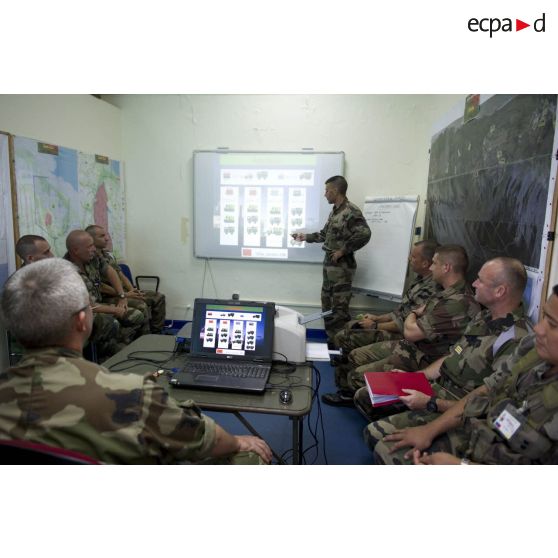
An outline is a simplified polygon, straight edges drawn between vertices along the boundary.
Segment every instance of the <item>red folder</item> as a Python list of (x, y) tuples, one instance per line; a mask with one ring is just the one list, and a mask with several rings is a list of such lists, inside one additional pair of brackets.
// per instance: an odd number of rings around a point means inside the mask
[(423, 372), (400, 372), (391, 371), (387, 372), (365, 372), (364, 377), (373, 407), (388, 405), (399, 400), (399, 396), (403, 396), (408, 395), (401, 389), (413, 389), (424, 393), (430, 396), (434, 394), (431, 385)]

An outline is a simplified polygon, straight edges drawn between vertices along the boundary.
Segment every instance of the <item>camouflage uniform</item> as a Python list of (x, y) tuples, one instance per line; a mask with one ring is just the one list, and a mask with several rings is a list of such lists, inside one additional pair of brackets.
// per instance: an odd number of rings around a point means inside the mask
[[(143, 315), (143, 322), (137, 336), (148, 334), (150, 333), (149, 321), (151, 317), (149, 309), (146, 303), (138, 299), (133, 299), (127, 298), (128, 307), (140, 311)], [(114, 257), (108, 252), (103, 251), (102, 255), (97, 255), (99, 260), (103, 260), (108, 265), (114, 269), (122, 281), (122, 273)], [(121, 298), (108, 295), (101, 292), (102, 300), (103, 303), (116, 305)], [(103, 284), (111, 287), (113, 286), (103, 281)]]
[[(399, 306), (389, 314), (390, 321), (394, 321), (399, 329), (399, 333), (375, 329), (352, 329), (357, 320), (350, 321), (341, 331), (336, 334), (334, 342), (336, 346), (341, 348), (344, 355), (349, 355), (354, 349), (384, 341), (401, 339), (404, 321), (412, 309), (419, 307), (435, 294), (441, 291), (442, 287), (432, 279), (432, 275), (426, 277), (418, 276), (411, 284), (405, 293)], [(337, 388), (347, 389), (346, 375), (353, 368), (345, 363), (336, 365), (335, 376)]]
[[(127, 344), (137, 337), (144, 323), (144, 315), (137, 309), (129, 308), (122, 319), (116, 319), (112, 315), (99, 313), (95, 313), (94, 326), (98, 324), (102, 329), (101, 339), (95, 329), (90, 340), (97, 342), (101, 342), (100, 352), (105, 353), (104, 348), (109, 322), (114, 332), (114, 327), (113, 322), (116, 321), (119, 325), (118, 333), (116, 337), (116, 342)], [(106, 276), (107, 264), (96, 256), (91, 261), (84, 265), (84, 271), (77, 266), (76, 267), (85, 284), (90, 296), (91, 304), (102, 303), (102, 295), (100, 289), (102, 277)], [(67, 253), (64, 258), (71, 261)], [(97, 318), (98, 315), (102, 315), (102, 318)], [(112, 343), (114, 343), (114, 338), (111, 339)]]
[(395, 368), (410, 371), (419, 370), (443, 356), (448, 354), (451, 346), (462, 336), (468, 324), (480, 311), (480, 306), (475, 300), (471, 289), (463, 280), (431, 297), (426, 304), (424, 313), (416, 322), (425, 335), (424, 339), (413, 343), (405, 340), (381, 342), (354, 350), (349, 354), (349, 362), (352, 368), (347, 374), (347, 383), (350, 389), (354, 391), (364, 386), (363, 373), (369, 371), (381, 371)]
[[(534, 335), (529, 335), (522, 340), (511, 358), (504, 362), (495, 373), (484, 380), (489, 394), (474, 396), (466, 403), (461, 426), (435, 439), (429, 451), (445, 451), (460, 457), (465, 457), (477, 463), (490, 464), (558, 464), (558, 374), (547, 375), (553, 367), (539, 357), (534, 346)], [(508, 440), (498, 432), (493, 423), (507, 405), (513, 406), (514, 410), (519, 410), (520, 427)], [(392, 455), (388, 453), (389, 443), (381, 441), (376, 446), (376, 457), (378, 463), (407, 463), (402, 455), (408, 451), (399, 450)]]
[(98, 365), (84, 360), (78, 352), (62, 348), (50, 348), (28, 352), (18, 364), (0, 375), (0, 438), (28, 440), (80, 452), (104, 462), (113, 464), (198, 462), (208, 457), (216, 441), (214, 421), (201, 413), (198, 407), (190, 400), (180, 405), (147, 375), (112, 373)]
[[(459, 400), (479, 386), (513, 353), (522, 339), (533, 331), (522, 303), (515, 311), (504, 318), (492, 319), (489, 310), (485, 309), (469, 324), (463, 336), (451, 349), (449, 356), (445, 359), (440, 368), (440, 377), (431, 385), (437, 397), (447, 400)], [(364, 437), (370, 449), (389, 432), (428, 423), (440, 415), (423, 410), (407, 411), (372, 423), (365, 428)], [(355, 395), (355, 403), (362, 413), (370, 415), (373, 408), (366, 388), (360, 388)]]
[[(333, 341), (334, 336), (350, 319), (349, 306), (352, 282), (357, 265), (355, 259), (354, 252), (367, 244), (370, 239), (371, 231), (359, 208), (346, 198), (338, 208), (333, 208), (323, 229), (319, 232), (306, 234), (306, 241), (310, 243), (324, 243), (322, 248), (325, 252), (323, 268), (323, 280), (321, 294), (322, 311), (333, 310), (333, 314), (324, 318), (325, 329), (329, 340)], [(331, 261), (331, 255), (337, 250), (342, 250), (345, 254), (336, 262)]]
[[(147, 333), (160, 333), (164, 326), (166, 311), (166, 298), (164, 294), (154, 291), (148, 290), (143, 292), (145, 298), (143, 301), (138, 299), (128, 298), (128, 306), (142, 311), (148, 322), (141, 331), (142, 334)], [(101, 256), (104, 261), (114, 269), (122, 280), (123, 273), (119, 265), (113, 255), (109, 252), (103, 250)], [(115, 298), (110, 298), (105, 295), (104, 300), (114, 303)]]

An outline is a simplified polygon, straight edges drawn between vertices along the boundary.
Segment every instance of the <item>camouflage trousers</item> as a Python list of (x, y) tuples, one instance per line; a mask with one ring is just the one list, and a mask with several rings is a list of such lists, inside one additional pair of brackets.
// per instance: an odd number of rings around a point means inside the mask
[(164, 294), (153, 291), (143, 291), (145, 296), (145, 300), (150, 312), (149, 327), (151, 333), (158, 334), (163, 330), (166, 316), (166, 298)]
[(394, 369), (409, 371), (417, 371), (431, 363), (436, 358), (430, 358), (419, 350), (416, 345), (405, 340), (393, 340), (376, 343), (355, 349), (349, 354), (347, 369), (345, 373), (348, 390), (356, 391), (365, 385), (363, 373), (374, 371), (388, 371)]
[(92, 332), (88, 342), (95, 343), (97, 353), (97, 357), (99, 361), (105, 360), (116, 353), (120, 348), (118, 341), (120, 327), (118, 322), (112, 315), (99, 313), (95, 313), (94, 315)]
[(351, 286), (355, 271), (355, 269), (343, 266), (323, 265), (323, 280), (321, 292), (321, 299), (322, 311), (333, 310), (332, 314), (324, 318), (324, 324), (326, 333), (328, 337), (328, 341), (333, 342), (335, 335), (351, 318), (349, 311), (349, 305), (352, 294)]
[[(371, 451), (376, 453), (376, 463), (384, 463), (388, 464), (403, 463), (411, 464), (411, 459), (404, 460), (404, 455), (410, 448), (399, 450), (393, 454), (388, 454), (392, 444), (382, 440), (385, 436), (396, 431), (427, 424), (439, 417), (441, 413), (436, 413), (425, 410), (416, 411), (408, 410), (371, 423), (364, 429), (363, 434), (365, 442)], [(462, 430), (457, 429), (435, 439), (429, 451), (445, 451), (453, 454), (464, 443)], [(436, 383), (431, 384), (436, 395), (441, 399), (456, 400), (452, 394)]]
[(358, 348), (383, 341), (393, 340), (401, 338), (402, 334), (375, 329), (361, 329), (359, 328), (353, 329), (353, 326), (358, 323), (358, 320), (351, 320), (344, 326), (342, 330), (338, 331), (334, 338), (335, 345), (342, 350), (343, 354), (349, 355), (350, 352)]
[[(127, 299), (128, 309), (123, 318), (117, 318), (120, 325), (120, 332), (117, 340), (122, 343), (128, 344), (136, 338), (150, 332), (149, 327), (149, 311), (145, 302), (139, 300)], [(119, 298), (103, 298), (103, 304), (112, 304), (117, 305)]]
[[(462, 457), (467, 446), (469, 437), (461, 427), (450, 431), (436, 438), (430, 447), (426, 450), (428, 453), (445, 452)], [(382, 439), (376, 443), (373, 450), (375, 463), (380, 464), (394, 465), (413, 464), (412, 456), (408, 458), (403, 457), (411, 448), (407, 447), (398, 449), (394, 453), (390, 453), (390, 450), (393, 446), (394, 442), (387, 442)], [(377, 428), (382, 431), (387, 435), (401, 428), (395, 426), (392, 422), (383, 421), (379, 421)], [(366, 429), (365, 431), (365, 441), (370, 446), (371, 440), (366, 439)], [(434, 414), (430, 420), (432, 420), (438, 415)], [(395, 414), (391, 419), (400, 416)], [(420, 424), (416, 423), (414, 425), (418, 426)], [(425, 424), (430, 421), (426, 420)]]
[[(354, 349), (350, 352), (346, 363), (340, 364), (335, 367), (335, 381), (337, 388), (354, 392), (365, 385), (364, 380), (364, 372), (375, 371), (384, 371), (384, 366), (392, 353), (392, 348), (399, 342), (395, 340), (375, 343)], [(388, 370), (392, 368), (391, 365), (386, 368)]]

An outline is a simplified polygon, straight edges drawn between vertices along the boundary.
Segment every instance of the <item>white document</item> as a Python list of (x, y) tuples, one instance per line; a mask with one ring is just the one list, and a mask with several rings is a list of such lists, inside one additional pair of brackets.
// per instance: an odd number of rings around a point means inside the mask
[(306, 359), (309, 361), (329, 361), (330, 357), (327, 344), (326, 343), (310, 342), (306, 342)]

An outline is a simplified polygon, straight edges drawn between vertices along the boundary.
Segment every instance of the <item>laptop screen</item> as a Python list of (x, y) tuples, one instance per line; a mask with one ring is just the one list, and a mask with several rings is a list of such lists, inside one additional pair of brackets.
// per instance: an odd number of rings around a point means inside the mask
[(213, 356), (217, 358), (250, 360), (254, 359), (271, 361), (272, 355), (275, 308), (274, 303), (264, 302), (238, 301), (203, 299), (196, 299), (194, 305), (191, 354), (195, 356)]

